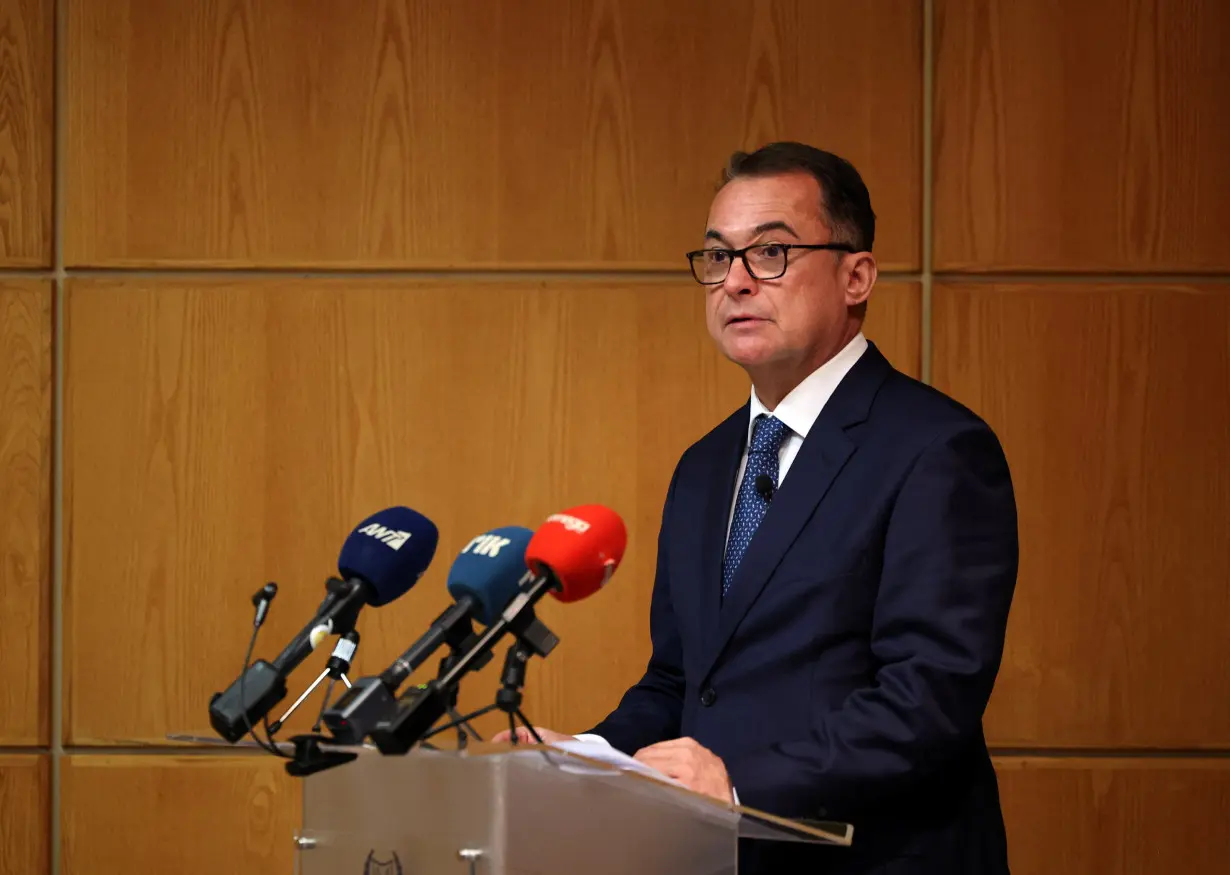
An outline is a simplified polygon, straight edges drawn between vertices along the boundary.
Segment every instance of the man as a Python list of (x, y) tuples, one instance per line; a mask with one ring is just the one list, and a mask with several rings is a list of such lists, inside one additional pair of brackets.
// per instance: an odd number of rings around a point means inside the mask
[(740, 847), (740, 871), (999, 875), (1009, 869), (995, 774), (980, 723), (999, 667), (1018, 563), (1017, 516), (1009, 470), (997, 437), (979, 417), (939, 392), (897, 372), (861, 331), (877, 272), (872, 250), (875, 217), (858, 171), (837, 156), (798, 143), (777, 143), (733, 157), (710, 209), (703, 248), (689, 254), (694, 276), (705, 287), (707, 327), (722, 353), (748, 371), (753, 386), (749, 402), (682, 454), (665, 497), (650, 618), (652, 653), (645, 675), (591, 733), (706, 795), (788, 817), (849, 821), (855, 825), (853, 848), (758, 842)]

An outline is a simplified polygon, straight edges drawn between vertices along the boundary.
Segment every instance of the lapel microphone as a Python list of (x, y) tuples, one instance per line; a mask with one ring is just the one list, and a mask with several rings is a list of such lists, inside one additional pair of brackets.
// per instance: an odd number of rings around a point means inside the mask
[(762, 473), (757, 475), (754, 482), (754, 486), (758, 494), (767, 502), (771, 502), (774, 494), (774, 487), (771, 477), (767, 474)]

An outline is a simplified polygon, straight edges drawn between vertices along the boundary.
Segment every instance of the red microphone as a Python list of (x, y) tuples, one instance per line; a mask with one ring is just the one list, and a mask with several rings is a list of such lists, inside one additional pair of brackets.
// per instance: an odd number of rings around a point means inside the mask
[(526, 565), (535, 576), (551, 576), (555, 585), (549, 591), (559, 601), (567, 603), (587, 598), (606, 585), (622, 560), (627, 542), (627, 530), (622, 518), (612, 510), (602, 505), (589, 504), (574, 507), (551, 515), (533, 535), (526, 549)]

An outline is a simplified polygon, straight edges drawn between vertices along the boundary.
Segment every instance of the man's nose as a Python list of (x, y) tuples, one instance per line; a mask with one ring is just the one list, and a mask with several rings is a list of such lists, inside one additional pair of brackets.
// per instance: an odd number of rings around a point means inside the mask
[(754, 293), (756, 286), (756, 279), (752, 277), (742, 259), (737, 257), (733, 260), (723, 284), (724, 291), (729, 295), (749, 294)]

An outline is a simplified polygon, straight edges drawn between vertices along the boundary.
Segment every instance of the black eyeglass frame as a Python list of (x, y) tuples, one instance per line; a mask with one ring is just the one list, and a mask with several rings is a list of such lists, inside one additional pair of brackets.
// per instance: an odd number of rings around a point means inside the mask
[[(739, 258), (750, 276), (759, 280), (767, 280), (779, 278), (785, 274), (789, 263), (789, 251), (793, 249), (808, 250), (829, 250), (853, 253), (857, 251), (852, 245), (844, 243), (798, 244), (770, 242), (754, 244), (741, 249), (707, 248), (686, 252), (693, 278), (702, 285), (714, 285), (725, 282), (735, 258)], [(748, 250), (776, 245), (784, 250), (782, 271), (771, 276), (761, 276), (754, 272), (747, 258)], [(697, 273), (696, 257), (712, 252), (721, 252), (731, 256), (726, 273), (718, 280), (702, 280)]]

